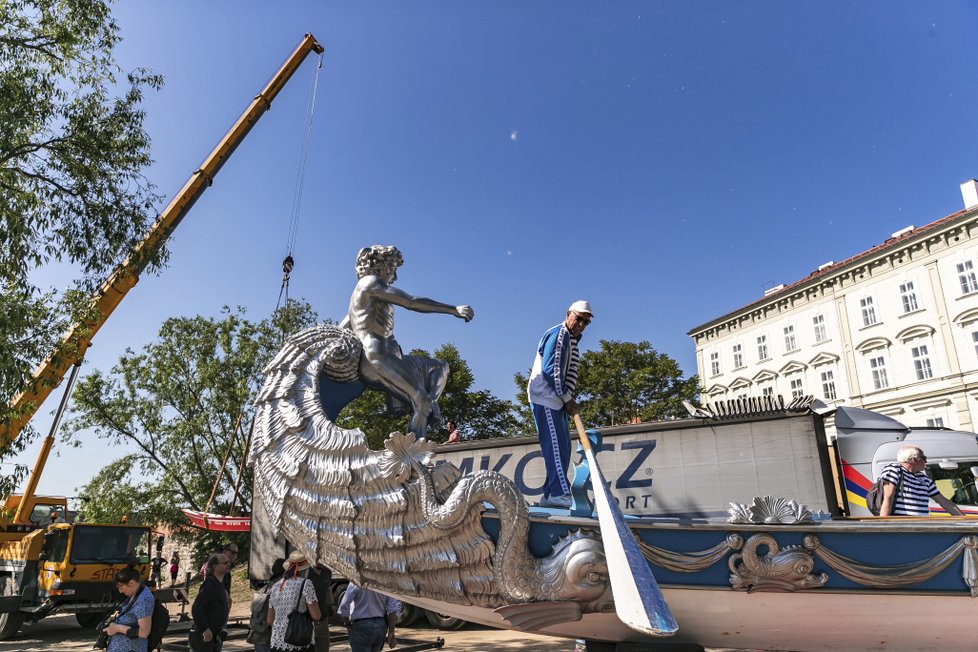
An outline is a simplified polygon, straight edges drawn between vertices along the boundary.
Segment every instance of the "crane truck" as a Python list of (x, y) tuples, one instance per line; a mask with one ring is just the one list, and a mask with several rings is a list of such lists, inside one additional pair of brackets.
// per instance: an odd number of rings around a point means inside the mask
[(115, 573), (126, 565), (135, 563), (146, 580), (149, 575), (151, 526), (145, 525), (69, 523), (67, 498), (37, 495), (36, 489), (54, 441), (55, 432), (83, 356), (94, 336), (138, 280), (141, 272), (213, 180), (215, 176), (309, 54), (323, 54), (323, 46), (310, 34), (306, 34), (294, 51), (159, 216), (145, 236), (95, 293), (90, 304), (97, 318), (73, 324), (57, 346), (37, 368), (10, 406), (13, 417), (0, 425), (0, 448), (17, 438), (48, 395), (62, 382), (69, 369), (73, 369), (54, 425), (44, 441), (23, 493), (8, 495), (0, 512), (0, 641), (13, 637), (24, 621), (35, 622), (54, 612), (74, 612), (81, 626), (93, 626), (122, 599), (112, 583)]

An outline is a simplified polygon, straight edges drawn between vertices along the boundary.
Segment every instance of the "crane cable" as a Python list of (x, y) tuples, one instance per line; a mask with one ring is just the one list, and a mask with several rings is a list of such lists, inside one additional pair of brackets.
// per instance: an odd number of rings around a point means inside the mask
[[(287, 306), (290, 274), (295, 265), (292, 255), (296, 237), (300, 212), (305, 170), (307, 166), (309, 147), (319, 76), (324, 56), (320, 54), (318, 63), (315, 69), (310, 96), (307, 102), (306, 115), (300, 151), (300, 159), (293, 202), (286, 256), (283, 262), (283, 277), (275, 312), (281, 307), (283, 295)], [(207, 514), (216, 496), (218, 488), (225, 471), (231, 453), (237, 443), (239, 431), (244, 414), (243, 409), (239, 414), (230, 438), (228, 447), (204, 510), (206, 523)], [(236, 504), (243, 475), (243, 468), (246, 463), (254, 426), (253, 419), (245, 442), (243, 459), (234, 488), (234, 495), (231, 506), (232, 513), (236, 512)]]
[(298, 230), (298, 225), (300, 216), (305, 173), (307, 167), (309, 150), (320, 70), (323, 64), (323, 56), (321, 52), (313, 77), (312, 85), (307, 103), (305, 122), (301, 143), (299, 160), (285, 257), (282, 264), (283, 270), (283, 276), (276, 308), (276, 313), (282, 305), (283, 295), (287, 306), (289, 299), (289, 288), (290, 276), (295, 264), (293, 253)]

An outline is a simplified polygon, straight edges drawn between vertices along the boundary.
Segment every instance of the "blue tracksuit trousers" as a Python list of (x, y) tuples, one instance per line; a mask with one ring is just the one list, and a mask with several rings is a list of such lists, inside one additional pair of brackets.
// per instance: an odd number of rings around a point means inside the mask
[(546, 469), (546, 481), (543, 488), (543, 497), (570, 495), (570, 484), (567, 479), (567, 468), (570, 457), (570, 437), (567, 412), (563, 409), (555, 410), (539, 404), (531, 403), (533, 416)]

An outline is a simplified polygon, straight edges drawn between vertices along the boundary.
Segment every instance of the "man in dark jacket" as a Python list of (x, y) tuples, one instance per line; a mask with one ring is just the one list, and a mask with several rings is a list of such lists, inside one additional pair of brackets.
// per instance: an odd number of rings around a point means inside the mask
[(221, 652), (229, 610), (229, 595), (224, 583), (224, 578), (228, 572), (231, 563), (225, 553), (211, 555), (206, 565), (207, 573), (192, 607), (192, 613), (194, 624), (189, 634), (190, 649), (194, 652)]
[(329, 568), (320, 564), (318, 564), (309, 568), (308, 577), (315, 590), (322, 617), (316, 624), (315, 635), (315, 652), (328, 652), (330, 640), (328, 619), (333, 613), (333, 597), (331, 589), (331, 582), (332, 574)]

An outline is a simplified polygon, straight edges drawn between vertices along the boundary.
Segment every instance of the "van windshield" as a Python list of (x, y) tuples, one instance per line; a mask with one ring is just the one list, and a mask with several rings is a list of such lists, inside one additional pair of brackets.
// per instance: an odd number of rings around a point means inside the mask
[(149, 539), (149, 532), (146, 528), (101, 526), (93, 525), (77, 525), (74, 529), (71, 545), (70, 561), (75, 564), (92, 563), (118, 564), (123, 563), (148, 563)]
[(978, 461), (970, 461), (966, 462), (958, 462), (958, 469), (942, 469), (937, 465), (927, 467), (926, 472), (934, 481), (938, 489), (946, 498), (959, 505), (978, 505), (978, 491), (975, 484), (975, 478), (970, 470), (971, 466), (978, 465)]

